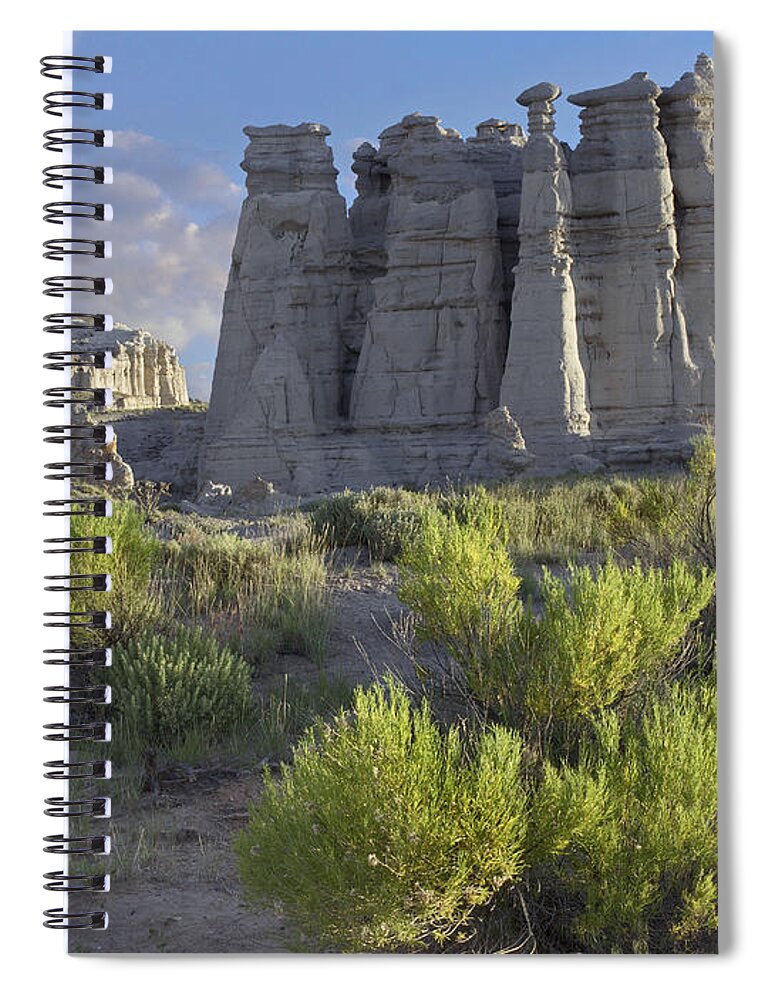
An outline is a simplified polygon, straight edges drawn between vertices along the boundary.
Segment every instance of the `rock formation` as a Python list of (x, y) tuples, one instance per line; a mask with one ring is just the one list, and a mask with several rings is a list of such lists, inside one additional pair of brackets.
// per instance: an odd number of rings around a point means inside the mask
[(169, 482), (173, 498), (194, 496), (197, 489), (197, 469), (206, 418), (206, 410), (159, 408), (139, 413), (129, 411), (122, 413), (107, 411), (92, 414), (92, 420), (101, 423), (108, 421), (113, 425), (117, 436), (122, 460), (130, 465), (135, 479)]
[(203, 478), (233, 483), (250, 480), (255, 472), (277, 482), (290, 481), (299, 492), (312, 486), (319, 476), (318, 437), (334, 428), (339, 418), (343, 395), (341, 326), (350, 312), (354, 295), (350, 269), (351, 237), (344, 199), (338, 194), (331, 150), (324, 141), (330, 131), (323, 125), (307, 123), (293, 127), (281, 125), (244, 129), (250, 140), (242, 166), (246, 172), (248, 196), (242, 208), (225, 299), (220, 341), (201, 462)]
[(642, 72), (618, 84), (570, 96), (581, 109), (581, 140), (574, 152), (555, 137), (553, 103), (561, 91), (555, 84), (538, 84), (518, 97), (528, 112), (528, 137), (517, 123), (488, 118), (467, 141), (432, 115), (410, 114), (380, 134), (378, 147), (364, 142), (353, 155), (357, 195), (348, 215), (336, 186), (336, 172), (323, 125), (249, 127), (245, 163), (247, 191), (236, 238), (198, 480), (240, 487), (261, 476), (282, 493), (297, 495), (374, 484), (503, 477), (526, 468), (537, 474), (682, 460), (698, 420), (713, 413), (713, 106), (711, 61), (700, 56), (694, 71), (664, 91)]
[(523, 151), (527, 141), (522, 127), (518, 124), (499, 119), (488, 119), (476, 126), (476, 136), (467, 140), (471, 160), (491, 175), (497, 201), (498, 218), (497, 222), (503, 275), (503, 299), (506, 316), (510, 310), (514, 279), (513, 273), (519, 258), (519, 224), (523, 163)]
[(103, 369), (80, 369), (75, 372), (74, 381), (77, 385), (100, 388), (111, 388), (113, 396), (113, 408), (120, 410), (130, 410), (183, 405), (189, 402), (185, 372), (173, 347), (146, 330), (134, 329), (122, 323), (115, 323), (112, 331), (93, 333), (79, 332), (77, 338), (73, 339), (73, 347), (87, 350), (110, 351), (112, 356), (112, 367)]
[(540, 458), (539, 471), (562, 469), (572, 456), (585, 452), (590, 419), (587, 407), (585, 378), (579, 355), (568, 230), (572, 209), (571, 188), (564, 151), (554, 136), (553, 102), (560, 96), (560, 87), (544, 82), (523, 92), (516, 100), (528, 109), (529, 138), (524, 152), (521, 209), (518, 229), (520, 246), (511, 311), (511, 330), (507, 360), (500, 391), (500, 403), (515, 415), (529, 450)]
[(700, 374), (690, 358), (686, 327), (674, 280), (677, 251), (673, 188), (665, 140), (657, 127), (659, 86), (638, 72), (622, 83), (568, 96), (581, 110), (581, 140), (570, 161), (573, 201), (574, 280), (577, 298), (577, 322), (589, 392), (594, 450), (610, 461), (624, 456), (642, 459), (650, 448), (679, 450), (687, 437), (686, 424), (692, 421)]
[[(72, 425), (79, 428), (77, 435), (71, 442), (69, 460), (74, 463), (89, 465), (105, 463), (108, 468), (108, 475), (103, 484), (107, 490), (118, 495), (125, 495), (134, 487), (135, 478), (133, 470), (118, 451), (118, 442), (117, 435), (112, 424), (98, 414), (90, 413), (86, 407), (76, 403), (71, 412)], [(74, 492), (79, 488), (77, 484), (73, 488)]]
[(692, 72), (686, 73), (673, 86), (664, 89), (657, 99), (660, 110), (660, 128), (667, 145), (674, 190), (675, 216), (679, 257), (676, 273), (678, 295), (687, 319), (687, 330), (691, 357), (701, 374), (699, 404), (705, 417), (713, 412), (714, 390), (715, 317), (714, 298), (714, 241), (713, 64), (707, 56), (700, 55)]
[[(376, 460), (390, 464), (390, 475), (397, 477), (406, 457), (416, 458), (410, 438), (415, 431), (422, 439), (416, 448), (434, 476), (451, 471), (436, 450), (441, 433), (450, 429), (453, 439), (450, 451), (461, 447), (456, 433), (472, 426), (496, 405), (506, 334), (506, 318), (502, 308), (502, 273), (494, 186), (489, 174), (475, 166), (461, 137), (453, 130), (442, 129), (437, 118), (412, 114), (402, 120), (395, 150), (386, 160), (391, 176), (385, 242), (387, 272), (373, 281), (373, 297), (351, 395), (350, 422), (355, 430), (378, 431), (382, 438)], [(472, 460), (472, 454), (462, 459), (463, 466)]]

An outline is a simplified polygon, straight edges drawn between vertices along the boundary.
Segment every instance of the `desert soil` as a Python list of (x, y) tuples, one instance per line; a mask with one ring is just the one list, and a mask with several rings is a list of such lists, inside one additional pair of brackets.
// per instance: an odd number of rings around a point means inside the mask
[[(249, 803), (258, 798), (261, 780), (258, 771), (224, 767), (169, 769), (162, 777), (159, 795), (144, 794), (129, 805), (116, 804), (111, 832), (113, 836), (112, 881), (109, 895), (93, 898), (93, 905), (109, 910), (109, 927), (103, 932), (70, 933), (70, 951), (80, 953), (163, 953), (282, 952), (314, 947), (298, 938), (279, 913), (267, 908), (256, 908), (243, 900), (232, 849), (233, 838), (246, 823)], [(350, 552), (331, 577), (336, 609), (336, 622), (325, 672), (340, 675), (355, 683), (371, 683), (373, 673), (391, 669), (408, 675), (408, 662), (389, 639), (393, 623), (405, 611), (395, 594), (395, 569), (388, 565), (368, 565), (366, 558)], [(320, 674), (314, 663), (298, 655), (283, 655), (261, 669), (257, 684), (267, 689), (285, 675), (309, 682)]]

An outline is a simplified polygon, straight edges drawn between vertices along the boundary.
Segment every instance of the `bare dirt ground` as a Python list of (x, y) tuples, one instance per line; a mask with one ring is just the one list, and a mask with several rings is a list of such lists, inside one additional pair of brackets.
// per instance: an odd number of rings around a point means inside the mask
[[(129, 804), (115, 803), (111, 832), (113, 839), (112, 882), (109, 894), (91, 899), (94, 906), (108, 909), (110, 926), (103, 932), (71, 932), (70, 951), (79, 953), (136, 952), (167, 953), (275, 952), (313, 949), (312, 943), (300, 940), (277, 912), (247, 904), (242, 897), (231, 841), (248, 820), (248, 805), (258, 797), (261, 779), (258, 771), (224, 766), (220, 768), (172, 768), (164, 774), (159, 795), (144, 794)], [(404, 610), (395, 594), (395, 569), (389, 565), (368, 565), (368, 560), (348, 551), (330, 577), (337, 615), (325, 672), (343, 676), (353, 683), (371, 683), (374, 670), (381, 674), (390, 669), (409, 674), (408, 662), (388, 638), (392, 624)], [(262, 668), (256, 685), (267, 690), (285, 675), (309, 683), (318, 678), (320, 669), (304, 657), (284, 654)]]

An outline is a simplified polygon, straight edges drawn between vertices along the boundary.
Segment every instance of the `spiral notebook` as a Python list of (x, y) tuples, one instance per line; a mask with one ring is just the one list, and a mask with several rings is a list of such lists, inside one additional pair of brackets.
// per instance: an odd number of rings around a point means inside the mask
[(49, 597), (69, 600), (45, 613), (54, 638), (45, 654), (50, 780), (47, 888), (55, 899), (44, 921), (67, 932), (69, 952), (703, 953), (717, 951), (713, 45), (710, 32), (393, 32), (75, 32), (61, 55), (47, 56), (45, 208), (51, 275), (45, 280), (50, 462)]

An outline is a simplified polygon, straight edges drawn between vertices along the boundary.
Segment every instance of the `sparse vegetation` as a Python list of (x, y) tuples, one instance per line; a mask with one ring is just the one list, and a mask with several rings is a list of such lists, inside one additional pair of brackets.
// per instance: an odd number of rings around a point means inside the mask
[(109, 570), (113, 580), (113, 593), (77, 595), (77, 607), (110, 609), (113, 617), (113, 641), (137, 637), (152, 628), (162, 633), (175, 632), (180, 625), (206, 625), (254, 664), (282, 651), (303, 653), (321, 666), (326, 655), (333, 611), (326, 582), (327, 570), (321, 546), (304, 531), (301, 545), (297, 525), (292, 526), (293, 535), (281, 534), (274, 543), (269, 537), (245, 538), (225, 532), (217, 525), (211, 532), (204, 521), (179, 527), (179, 515), (171, 516), (172, 538), (165, 538), (164, 522), (156, 510), (148, 520), (130, 500), (115, 501), (110, 521), (88, 517), (73, 518), (73, 534), (88, 535), (111, 533), (114, 554), (108, 557), (90, 554), (73, 555), (73, 571), (87, 573)]
[(113, 747), (117, 759), (149, 758), (159, 754), (182, 760), (197, 756), (202, 748), (210, 749), (248, 720), (251, 708), (250, 670), (244, 660), (201, 631), (185, 628), (172, 635), (149, 634), (117, 645), (110, 679), (119, 696), (115, 701)]
[(338, 715), (332, 724), (318, 726), (298, 745), (292, 767), (284, 766), (279, 782), (266, 774), (263, 795), (236, 847), (241, 874), (248, 890), (258, 898), (277, 895), (286, 911), (323, 944), (347, 951), (420, 947), (448, 938), (474, 908), (489, 899), (495, 887), (521, 873), (525, 824), (525, 797), (520, 788), (521, 742), (502, 727), (485, 732), (473, 754), (466, 756), (459, 728), (442, 734), (425, 705), (413, 712), (404, 693), (392, 685), (356, 693), (352, 715)]
[[(235, 853), (244, 891), (256, 902), (278, 904), (298, 938), (295, 947), (387, 951), (703, 952), (715, 950), (716, 928), (715, 465), (713, 438), (704, 434), (685, 473), (656, 477), (595, 476), (439, 489), (376, 488), (333, 496), (304, 510), (256, 520), (204, 517), (164, 507), (162, 485), (140, 483), (133, 497), (116, 501), (112, 521), (73, 517), (73, 536), (112, 535), (115, 555), (74, 554), (71, 572), (111, 572), (113, 592), (74, 594), (73, 607), (109, 608), (113, 616), (113, 748), (125, 794), (141, 805), (183, 766), (200, 775), (237, 772), (252, 801), (248, 821), (242, 810)], [(412, 668), (397, 681), (373, 658), (357, 674), (358, 687), (330, 671), (356, 657), (357, 627), (342, 621), (348, 659), (341, 663), (339, 631), (331, 642), (338, 602), (355, 593), (365, 577), (373, 593), (396, 592), (406, 606), (402, 629), (392, 637)], [(121, 829), (124, 870), (148, 869), (149, 842)], [(198, 866), (215, 867), (200, 839)], [(153, 831), (151, 810), (140, 829)]]

